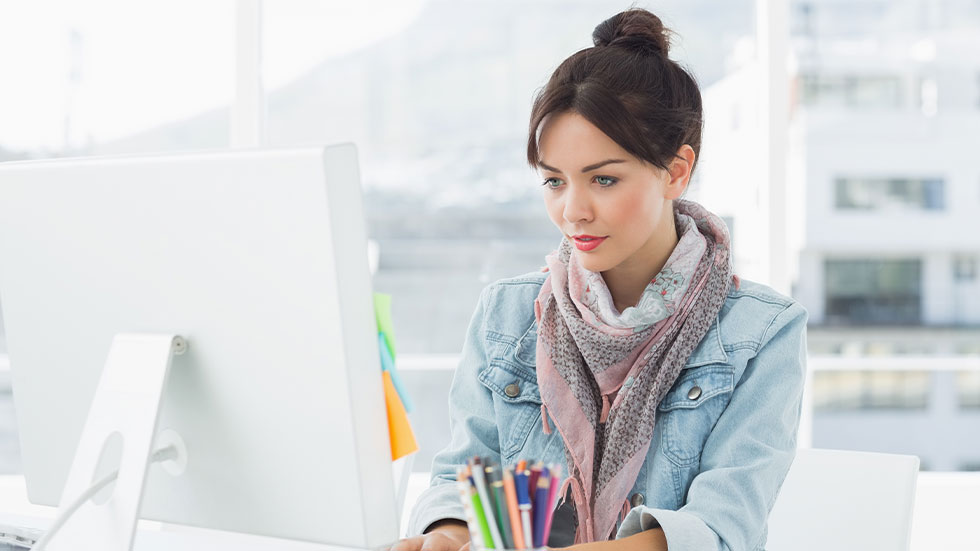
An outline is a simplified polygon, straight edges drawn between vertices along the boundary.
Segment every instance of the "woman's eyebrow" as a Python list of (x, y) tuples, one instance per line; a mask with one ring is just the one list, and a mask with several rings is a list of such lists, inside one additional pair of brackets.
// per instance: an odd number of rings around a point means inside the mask
[[(620, 163), (627, 162), (623, 159), (609, 159), (583, 167), (581, 172), (586, 173), (597, 169), (609, 164)], [(538, 164), (541, 168), (552, 172), (561, 173), (562, 171), (556, 168), (554, 168), (548, 165), (543, 161), (539, 161)]]

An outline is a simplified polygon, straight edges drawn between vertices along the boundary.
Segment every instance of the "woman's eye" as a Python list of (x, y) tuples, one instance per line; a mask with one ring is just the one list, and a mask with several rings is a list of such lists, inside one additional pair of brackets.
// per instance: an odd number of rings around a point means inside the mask
[(553, 189), (559, 187), (562, 183), (560, 179), (556, 178), (548, 178), (544, 180), (543, 185)]
[(608, 187), (614, 185), (618, 180), (615, 178), (603, 176), (597, 176), (595, 179), (598, 184), (603, 187)]

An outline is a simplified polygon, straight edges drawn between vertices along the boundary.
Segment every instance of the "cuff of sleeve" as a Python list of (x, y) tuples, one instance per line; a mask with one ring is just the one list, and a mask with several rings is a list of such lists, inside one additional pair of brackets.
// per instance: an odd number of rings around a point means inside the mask
[(466, 522), (465, 513), (454, 483), (444, 483), (429, 488), (421, 495), (412, 512), (408, 526), (406, 537), (419, 535), (434, 522), (445, 519), (454, 519)]
[(643, 531), (659, 527), (663, 529), (670, 551), (698, 551), (721, 550), (722, 546), (719, 537), (696, 515), (683, 511), (677, 511), (640, 506), (632, 509), (624, 519), (617, 534), (617, 539), (633, 535)]

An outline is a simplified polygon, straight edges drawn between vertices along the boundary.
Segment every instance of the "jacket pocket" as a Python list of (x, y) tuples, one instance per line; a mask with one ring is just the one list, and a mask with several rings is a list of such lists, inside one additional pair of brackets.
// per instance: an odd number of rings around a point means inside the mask
[(508, 464), (524, 446), (530, 432), (540, 418), (541, 400), (535, 372), (530, 369), (497, 358), (479, 373), (479, 379), (492, 393), (500, 446), (501, 460)]
[(734, 366), (723, 364), (711, 364), (684, 369), (675, 383), (658, 406), (658, 423), (663, 423), (661, 446), (666, 457), (679, 466), (688, 466), (698, 462), (705, 443), (714, 426), (729, 402), (734, 388)]

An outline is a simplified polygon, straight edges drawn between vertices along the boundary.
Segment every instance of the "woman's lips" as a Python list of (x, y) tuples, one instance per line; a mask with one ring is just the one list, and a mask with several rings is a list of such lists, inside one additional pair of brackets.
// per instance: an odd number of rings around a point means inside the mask
[(606, 237), (589, 236), (585, 235), (580, 235), (578, 236), (573, 236), (572, 240), (578, 250), (585, 252), (591, 251), (599, 247), (606, 238)]

